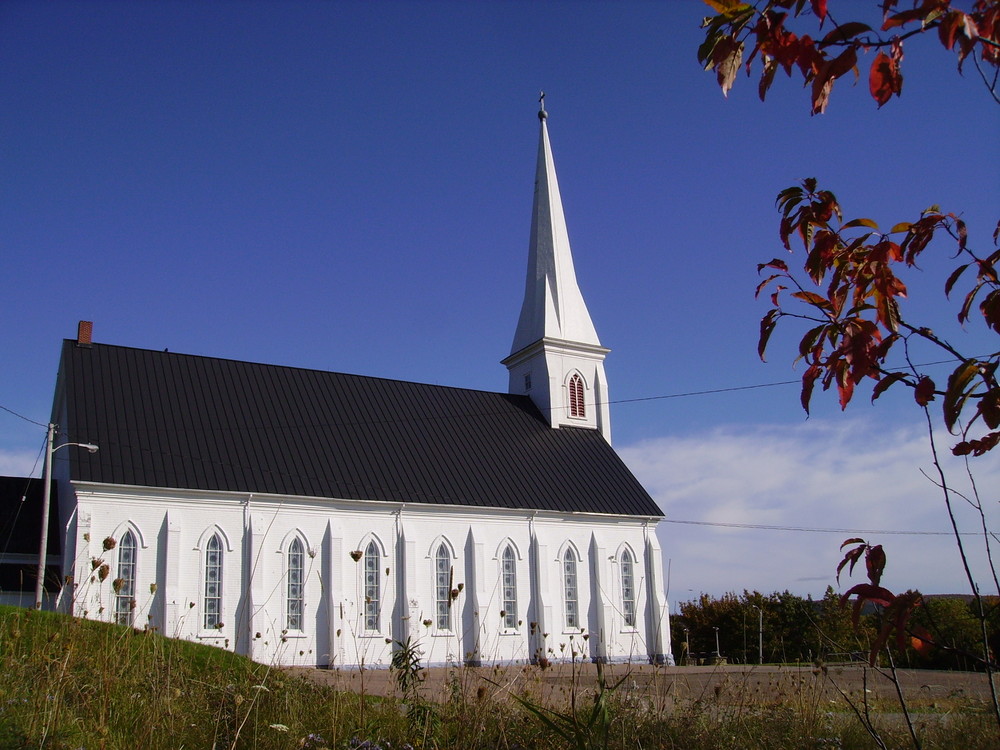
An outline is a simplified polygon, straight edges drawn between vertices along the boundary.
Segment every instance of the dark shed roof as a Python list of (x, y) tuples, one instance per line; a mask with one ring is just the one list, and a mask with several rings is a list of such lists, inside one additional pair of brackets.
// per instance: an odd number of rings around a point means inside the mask
[[(9, 555), (38, 555), (39, 551), (44, 484), (42, 479), (34, 478), (0, 476), (0, 563)], [(60, 555), (62, 533), (55, 504), (57, 496), (54, 480), (51, 484), (50, 499), (52, 506), (49, 518), (47, 544), (47, 555)]]
[(101, 448), (97, 454), (73, 453), (71, 478), (83, 481), (142, 486), (521, 509), (661, 516), (656, 504), (597, 431), (571, 428), (551, 429), (528, 397), (98, 344), (84, 346), (67, 339), (63, 347), (60, 375), (67, 406), (66, 430), (74, 441), (95, 443)]

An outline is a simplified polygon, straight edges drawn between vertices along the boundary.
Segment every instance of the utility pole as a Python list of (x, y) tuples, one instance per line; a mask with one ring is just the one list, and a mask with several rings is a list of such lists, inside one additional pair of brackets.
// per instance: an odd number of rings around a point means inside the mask
[(53, 446), (57, 426), (53, 423), (49, 423), (47, 427), (46, 447), (43, 480), (43, 497), (40, 544), (35, 596), (35, 609), (42, 609), (42, 603), (47, 555), (48, 533), (51, 500), (52, 460), (55, 451), (69, 446), (81, 447), (92, 453), (96, 453), (98, 449), (97, 445), (86, 443), (65, 443), (59, 446)]
[(752, 605), (758, 612), (759, 617), (758, 638), (759, 664), (763, 665), (763, 650), (762, 627), (762, 609), (757, 605)]

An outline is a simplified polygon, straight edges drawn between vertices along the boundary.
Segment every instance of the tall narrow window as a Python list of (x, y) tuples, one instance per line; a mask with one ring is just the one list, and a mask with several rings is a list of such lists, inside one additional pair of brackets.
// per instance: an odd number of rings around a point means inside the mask
[(580, 418), (586, 417), (585, 411), (584, 390), (583, 381), (579, 374), (574, 374), (570, 380), (569, 386), (570, 416)]
[(301, 540), (295, 538), (288, 547), (287, 556), (286, 626), (287, 630), (303, 630), (303, 621), (304, 597), (303, 593), (304, 577), (304, 550)]
[(442, 543), (438, 548), (435, 557), (435, 590), (436, 612), (436, 628), (440, 630), (451, 630), (451, 600), (450, 596), (451, 588), (452, 571), (451, 558), (447, 547)]
[(222, 596), (223, 557), (222, 541), (216, 533), (207, 541), (205, 556), (205, 567), (203, 619), (203, 628), (208, 629), (221, 628)]
[(365, 631), (380, 631), (380, 554), (374, 540), (368, 544), (364, 556), (365, 612)]
[(631, 552), (627, 549), (621, 554), (621, 571), (622, 605), (624, 624), (628, 627), (635, 627), (636, 623), (634, 575), (634, 561)]
[(132, 531), (127, 531), (122, 538), (118, 546), (118, 558), (117, 577), (114, 582), (115, 597), (114, 608), (114, 621), (118, 624), (132, 626), (134, 619), (136, 576), (136, 538)]
[(567, 548), (563, 558), (563, 575), (566, 628), (579, 628), (577, 570), (577, 560), (572, 548)]
[(514, 630), (517, 626), (517, 598), (516, 575), (516, 559), (512, 548), (509, 544), (504, 550), (502, 557), (503, 616), (504, 628), (508, 630)]

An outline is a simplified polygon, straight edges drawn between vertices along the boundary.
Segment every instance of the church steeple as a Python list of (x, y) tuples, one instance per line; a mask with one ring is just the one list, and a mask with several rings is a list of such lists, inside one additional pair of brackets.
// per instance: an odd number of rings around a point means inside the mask
[(552, 427), (571, 426), (598, 429), (610, 443), (610, 425), (607, 390), (603, 361), (609, 350), (602, 347), (577, 282), (566, 224), (547, 128), (547, 115), (542, 94), (539, 114), (540, 130), (525, 293), (510, 355), (503, 361), (510, 373), (509, 392), (529, 395), (547, 417)]

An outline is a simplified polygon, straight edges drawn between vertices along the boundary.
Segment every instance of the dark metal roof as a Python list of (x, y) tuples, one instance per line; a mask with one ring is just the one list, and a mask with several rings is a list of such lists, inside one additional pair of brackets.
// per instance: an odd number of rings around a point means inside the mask
[(99, 453), (74, 452), (70, 469), (74, 480), (127, 485), (383, 501), (648, 516), (662, 515), (658, 507), (598, 431), (572, 428), (551, 429), (528, 397), (99, 344), (85, 346), (66, 340), (59, 373), (67, 408), (66, 431), (74, 441), (96, 443)]
[[(9, 555), (38, 555), (39, 551), (44, 484), (42, 479), (34, 478), (0, 476), (0, 563)], [(51, 508), (47, 541), (47, 555), (60, 555), (62, 534), (58, 517), (56, 483), (52, 481), (50, 494)]]

